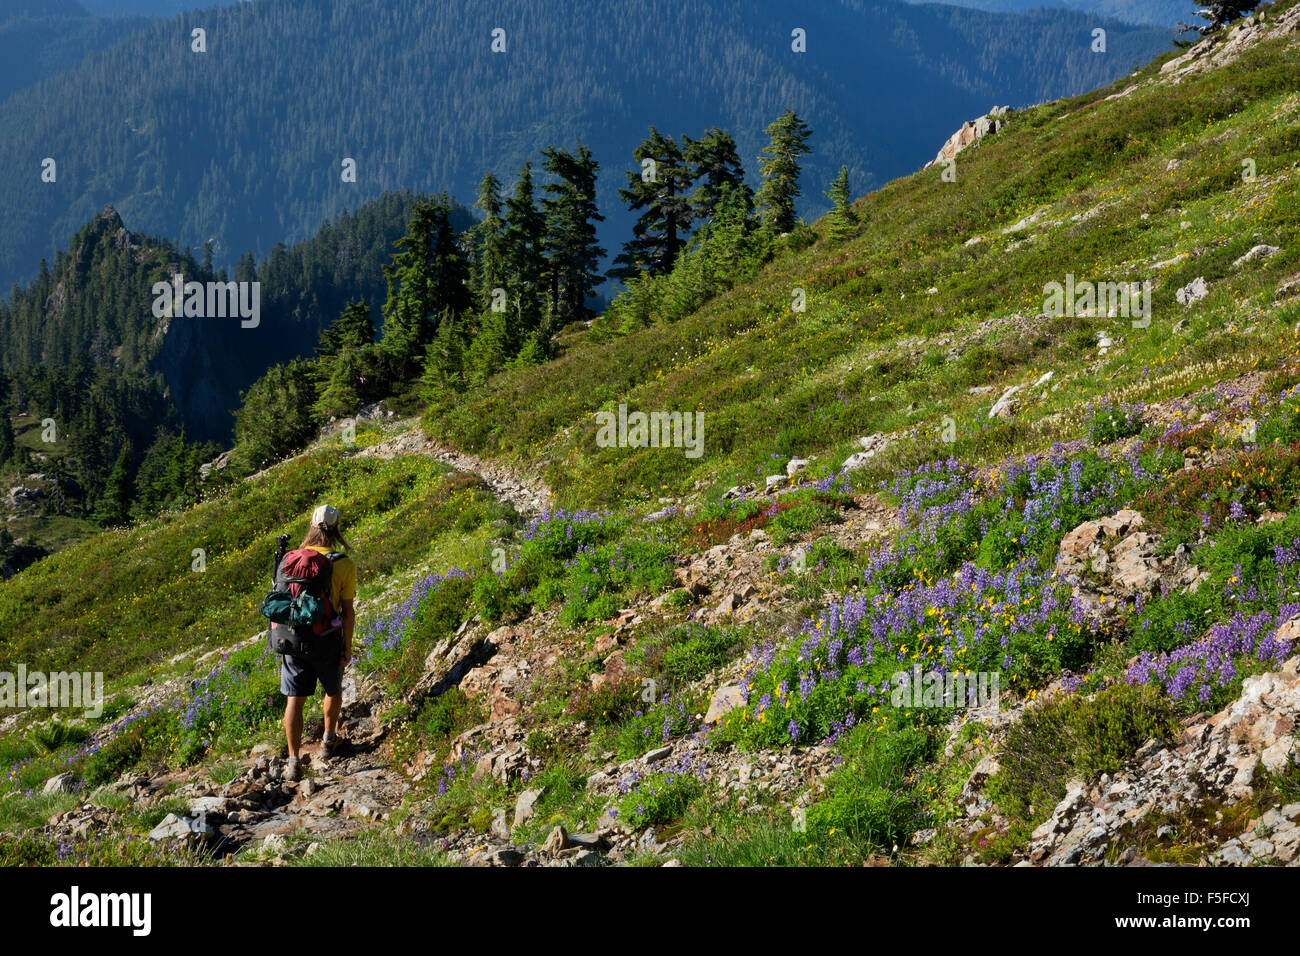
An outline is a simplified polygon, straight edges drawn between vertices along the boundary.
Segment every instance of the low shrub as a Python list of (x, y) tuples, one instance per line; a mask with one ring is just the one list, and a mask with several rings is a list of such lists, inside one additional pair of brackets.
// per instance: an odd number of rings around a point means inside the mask
[(1088, 781), (1123, 768), (1146, 741), (1173, 742), (1181, 728), (1174, 703), (1154, 688), (1120, 684), (1100, 691), (1091, 697), (1065, 695), (1026, 710), (1020, 721), (1011, 725), (999, 750), (1000, 768), (989, 784), (988, 792), (1000, 808), (1009, 816), (1044, 818), (1065, 794), (1067, 782), (1075, 776)]

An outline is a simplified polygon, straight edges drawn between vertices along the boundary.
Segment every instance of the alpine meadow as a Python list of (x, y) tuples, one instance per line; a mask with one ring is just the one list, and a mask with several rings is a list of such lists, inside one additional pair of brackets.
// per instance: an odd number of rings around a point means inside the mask
[[(1290, 893), (1269, 876), (1300, 853), (1300, 0), (1031, 4), (696, 0), (605, 3), (259, 0), (194, 10), (109, 0), (96, 4), (0, 4), (0, 45), (23, 38), (0, 87), (0, 272), (11, 286), (0, 318), (0, 864), (42, 868), (37, 921), (58, 929), (127, 867), (154, 907), (114, 930), (167, 935), (187, 892), (242, 895), (274, 868), (574, 868), (855, 868), (843, 890), (916, 917), (967, 889), (970, 866), (1017, 902), (1016, 928), (1058, 929), (1066, 893), (1084, 938), (1136, 926), (1246, 930), (1284, 921)], [(366, 870), (396, 916), (432, 889)], [(1053, 868), (1026, 889), (1014, 868)]]

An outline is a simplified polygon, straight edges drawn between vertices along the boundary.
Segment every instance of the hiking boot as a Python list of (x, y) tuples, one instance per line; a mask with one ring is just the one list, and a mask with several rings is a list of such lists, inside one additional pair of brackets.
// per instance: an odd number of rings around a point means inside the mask
[(282, 773), (282, 780), (290, 782), (301, 780), (302, 772), (300, 759), (295, 757), (289, 757), (285, 764)]
[(341, 740), (336, 736), (324, 736), (321, 743), (320, 756), (324, 759), (330, 759), (337, 755), (341, 747)]

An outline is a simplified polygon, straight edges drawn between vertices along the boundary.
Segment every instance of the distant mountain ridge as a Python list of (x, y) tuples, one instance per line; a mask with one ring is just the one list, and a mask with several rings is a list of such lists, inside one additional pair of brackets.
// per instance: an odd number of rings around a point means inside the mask
[[(815, 132), (801, 204), (806, 217), (826, 209), (821, 192), (843, 162), (858, 193), (921, 164), (959, 123), (999, 102), (1019, 106), (1102, 85), (1166, 47), (1165, 31), (1110, 23), (1109, 50), (1103, 57), (1089, 51), (1090, 29), (1102, 20), (1067, 10), (1029, 13), (1014, 18), (958, 8), (828, 0), (794, 12), (775, 0), (612, 0), (557, 19), (539, 4), (477, 0), (262, 0), (159, 19), (0, 104), (0, 222), (0, 286), (31, 277), (39, 259), (110, 202), (136, 227), (194, 247), (214, 238), (218, 265), (246, 247), (264, 255), (274, 241), (306, 237), (327, 217), (390, 189), (448, 189), (464, 203), (486, 171), (512, 180), (522, 162), (547, 145), (586, 142), (602, 165), (599, 176), (606, 248), (617, 249), (631, 228), (615, 194), (649, 125), (695, 136), (714, 124), (732, 130), (752, 181), (765, 126), (788, 107), (800, 111)], [(341, 182), (343, 159), (357, 159), (357, 182)], [(206, 30), (206, 53), (191, 52), (191, 31)], [(791, 50), (794, 28), (806, 30), (807, 53)], [(46, 157), (57, 162), (57, 182), (40, 180)], [(504, 29), (505, 53), (491, 52), (492, 29)]]
[(149, 23), (146, 17), (127, 15), (108, 17), (94, 16), (74, 0), (0, 0), (0, 101), (17, 91), (34, 85), (54, 73), (74, 67), (92, 52), (106, 48)]
[[(416, 194), (390, 193), (324, 225), (313, 238), (290, 246), (277, 243), (260, 265), (247, 253), (227, 278), (260, 283), (260, 320), (256, 327), (243, 327), (239, 318), (155, 318), (153, 285), (180, 273), (189, 282), (224, 278), (169, 241), (129, 230), (117, 210), (108, 206), (74, 236), (67, 249), (31, 283), (0, 303), (0, 373), (15, 375), (32, 368), (101, 367), (129, 373), (160, 374), (173, 407), (192, 438), (226, 440), (239, 394), (270, 366), (312, 352), (322, 328), (334, 320), (348, 300), (363, 299), (377, 316), (386, 289), (382, 267), (405, 228)], [(454, 210), (454, 224), (463, 229), (473, 220), (467, 209)]]
[[(1126, 23), (1162, 26), (1173, 28), (1181, 21), (1194, 23), (1196, 10), (1205, 5), (1194, 0), (943, 0), (945, 4), (1001, 13), (1014, 13), (1043, 8), (1072, 10), (1105, 17), (1111, 17)], [(935, 0), (906, 0), (913, 3), (929, 3)]]

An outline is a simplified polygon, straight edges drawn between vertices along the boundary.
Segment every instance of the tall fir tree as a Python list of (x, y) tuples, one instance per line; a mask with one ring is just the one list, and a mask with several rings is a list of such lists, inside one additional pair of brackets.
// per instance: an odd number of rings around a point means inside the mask
[(1217, 32), (1225, 26), (1246, 15), (1259, 6), (1262, 0), (1212, 0), (1196, 11), (1198, 16), (1207, 21), (1205, 24), (1194, 25), (1180, 21), (1177, 28), (1181, 31), (1193, 30), (1204, 36)]
[(652, 126), (648, 137), (633, 151), (638, 167), (626, 173), (628, 187), (619, 189), (619, 194), (632, 212), (642, 211), (634, 226), (633, 238), (624, 244), (624, 250), (615, 260), (616, 268), (610, 271), (611, 276), (627, 279), (643, 270), (656, 275), (670, 273), (686, 241), (691, 227), (693, 211), (688, 193), (694, 177), (681, 147), (669, 136), (665, 136)]
[(358, 300), (348, 303), (338, 318), (321, 331), (319, 344), (315, 349), (316, 355), (324, 357), (335, 356), (345, 351), (359, 349), (373, 342), (375, 334), (375, 330), (369, 307), (364, 301)]
[(796, 222), (795, 201), (799, 196), (800, 158), (811, 150), (807, 143), (812, 131), (793, 111), (788, 110), (766, 129), (770, 143), (762, 150), (767, 158), (760, 158), (760, 168), (763, 180), (756, 197), (765, 225), (776, 234), (791, 232)]
[(838, 240), (845, 238), (852, 233), (856, 221), (856, 217), (851, 207), (852, 202), (847, 167), (843, 164), (840, 171), (832, 181), (829, 189), (825, 194), (834, 204), (829, 216), (829, 233), (832, 238)]
[(0, 375), (0, 467), (6, 464), (15, 458), (15, 442), (11, 416), (10, 396), (11, 392), (10, 380), (3, 375)]
[(589, 317), (586, 301), (602, 279), (597, 269), (606, 251), (597, 242), (596, 223), (605, 219), (598, 211), (596, 196), (596, 177), (598, 165), (587, 147), (580, 144), (575, 154), (549, 146), (544, 152), (546, 171), (556, 178), (545, 186), (546, 196), (542, 203), (546, 224), (545, 248), (548, 271), (548, 309), (538, 343), (549, 351), (553, 335), (567, 323)]
[(735, 189), (745, 200), (747, 213), (752, 208), (753, 192), (744, 181), (744, 172), (734, 139), (728, 132), (713, 126), (698, 140), (684, 138), (684, 153), (697, 184), (691, 199), (694, 219), (699, 223), (714, 218), (724, 190)]
[(441, 390), (459, 388), (465, 381), (464, 356), (470, 345), (470, 333), (463, 318), (453, 315), (440, 323), (432, 343), (428, 346), (421, 379), (422, 390), (431, 398)]
[(450, 205), (444, 194), (437, 199), (419, 203), (413, 211), (406, 234), (396, 244), (399, 250), (383, 268), (389, 289), (383, 308), (383, 347), (394, 359), (399, 377), (408, 377), (434, 334), (440, 316), (446, 312), (460, 314), (471, 305), (466, 264), (449, 217)]
[(481, 180), (475, 205), (485, 217), (473, 229), (472, 237), (476, 251), (473, 281), (477, 309), (482, 312), (491, 309), (497, 288), (506, 291), (507, 279), (505, 224), (503, 217), (504, 206), (501, 195), (501, 182), (490, 172)]
[(132, 493), (131, 464), (131, 447), (129, 442), (123, 445), (108, 477), (95, 509), (94, 516), (95, 521), (104, 526), (113, 526), (122, 524), (129, 519)]
[(12, 425), (10, 408), (7, 402), (2, 402), (0, 406), (0, 467), (8, 464), (16, 458), (15, 442)]
[(504, 224), (504, 246), (509, 299), (516, 332), (521, 337), (533, 336), (540, 327), (545, 308), (546, 274), (545, 244), (546, 222), (544, 215), (535, 202), (531, 163), (525, 162), (512, 195), (505, 201)]
[(315, 405), (315, 411), (325, 417), (344, 417), (356, 412), (361, 402), (356, 389), (359, 378), (359, 363), (356, 349), (348, 349), (339, 353), (330, 364), (328, 374)]

